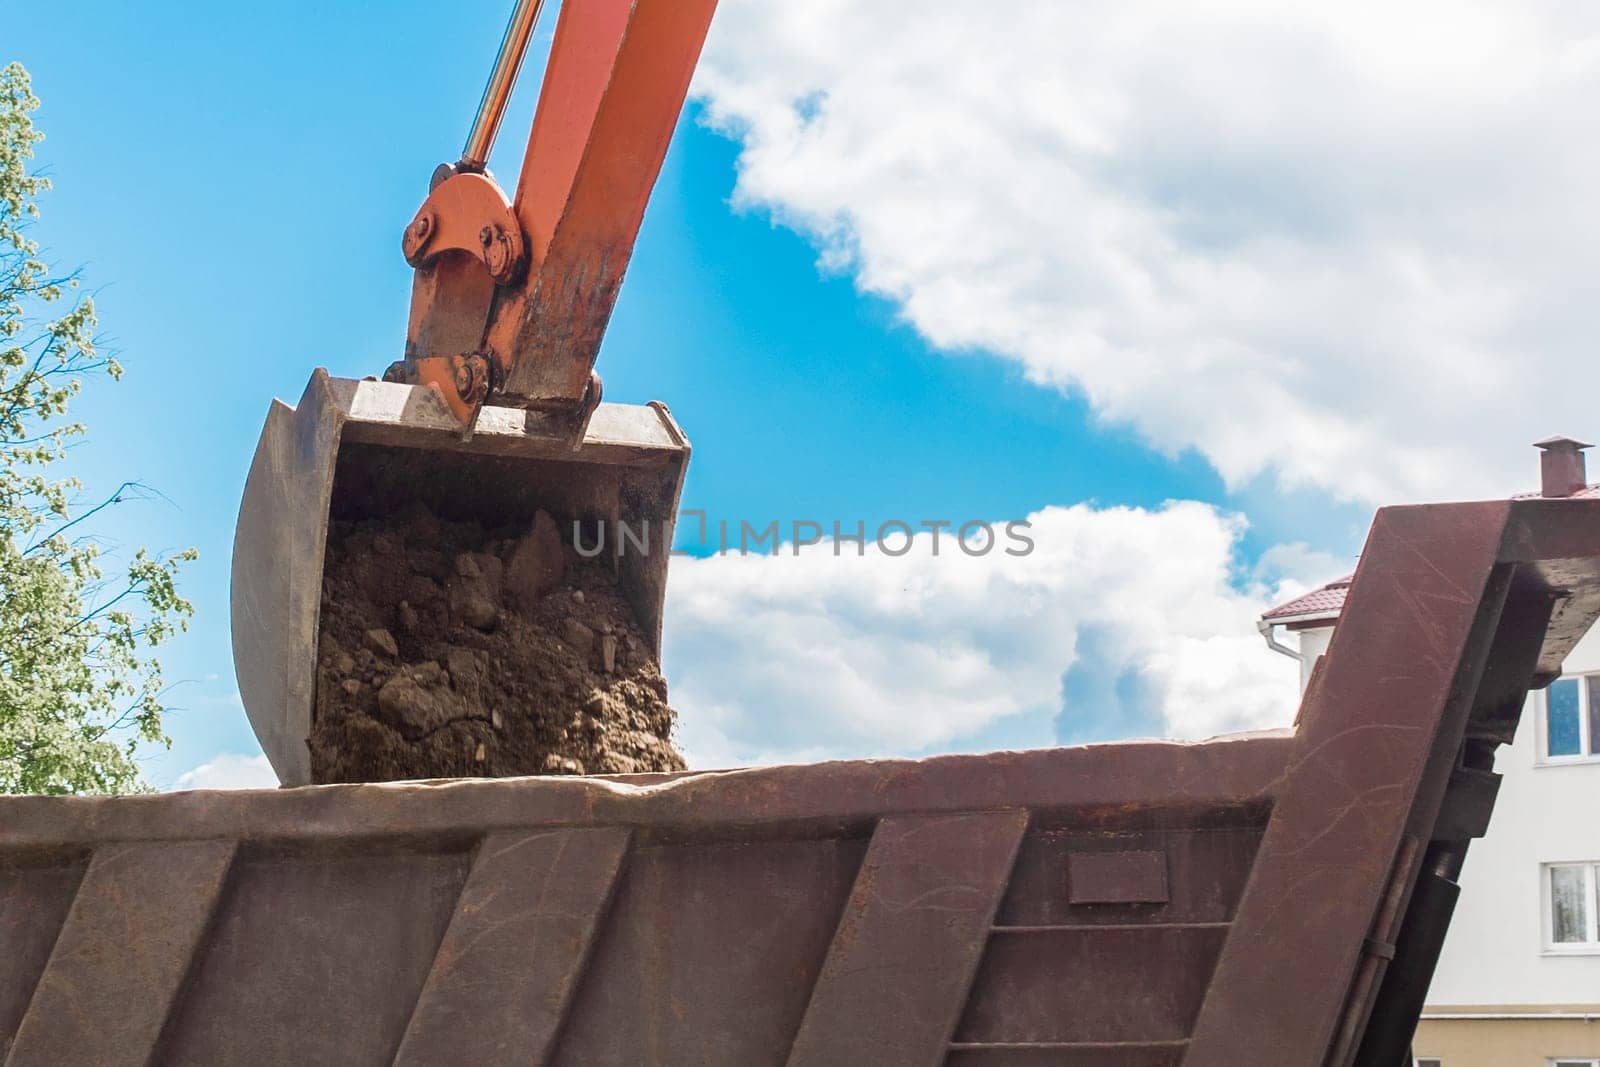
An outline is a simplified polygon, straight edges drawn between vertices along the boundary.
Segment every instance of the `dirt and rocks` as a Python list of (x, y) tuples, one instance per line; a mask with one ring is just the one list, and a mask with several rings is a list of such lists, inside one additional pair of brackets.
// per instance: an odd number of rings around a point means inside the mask
[(441, 520), (420, 507), (394, 520), (332, 523), (324, 569), (315, 717), (309, 742), (315, 782), (354, 782), (440, 777), (621, 773), (681, 770), (685, 764), (669, 740), (676, 713), (668, 706), (666, 682), (607, 562), (585, 560), (562, 541), (556, 522), (540, 511), (530, 529), (509, 531)]

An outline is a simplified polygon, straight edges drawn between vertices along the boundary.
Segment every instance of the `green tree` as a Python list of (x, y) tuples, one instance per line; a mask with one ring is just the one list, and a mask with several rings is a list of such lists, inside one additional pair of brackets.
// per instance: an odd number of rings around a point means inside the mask
[(38, 106), (25, 68), (14, 62), (0, 71), (0, 792), (102, 793), (144, 790), (134, 756), (140, 743), (170, 743), (163, 732), (162, 671), (150, 651), (186, 627), (193, 608), (177, 592), (175, 577), (181, 562), (195, 558), (195, 551), (156, 557), (141, 548), (113, 579), (104, 574), (109, 562), (86, 522), (109, 506), (142, 495), (131, 482), (94, 506), (80, 506), (81, 486), (75, 478), (54, 476), (71, 442), (85, 433), (82, 424), (67, 421), (69, 403), (88, 377), (122, 375), (118, 361), (96, 351), (94, 301), (79, 292), (77, 274), (53, 275), (27, 231), (38, 216), (36, 201), (50, 180), (27, 169), (41, 135), (29, 116)]

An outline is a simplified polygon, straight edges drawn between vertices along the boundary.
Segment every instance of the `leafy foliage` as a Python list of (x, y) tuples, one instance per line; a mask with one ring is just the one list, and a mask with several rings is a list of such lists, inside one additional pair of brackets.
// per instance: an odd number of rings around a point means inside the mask
[(168, 743), (162, 729), (162, 671), (149, 651), (185, 628), (193, 607), (178, 594), (175, 579), (181, 563), (195, 558), (194, 549), (162, 558), (138, 549), (122, 576), (106, 578), (101, 547), (84, 524), (107, 507), (142, 494), (131, 482), (100, 503), (74, 514), (82, 486), (75, 478), (54, 476), (72, 441), (84, 434), (84, 425), (67, 421), (69, 404), (88, 376), (121, 377), (120, 364), (96, 350), (94, 301), (80, 292), (77, 275), (53, 276), (28, 232), (50, 180), (27, 169), (41, 135), (29, 116), (38, 106), (25, 68), (14, 62), (0, 70), (0, 792), (120, 792), (144, 789), (133, 755), (141, 742)]

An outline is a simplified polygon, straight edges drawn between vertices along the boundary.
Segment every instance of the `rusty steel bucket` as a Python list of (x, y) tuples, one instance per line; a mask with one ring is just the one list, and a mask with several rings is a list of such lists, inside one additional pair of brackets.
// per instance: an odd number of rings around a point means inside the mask
[(437, 396), (425, 387), (333, 377), (318, 368), (296, 407), (273, 401), (248, 475), (235, 534), (231, 580), (232, 643), (239, 690), (249, 721), (283, 786), (310, 783), (309, 737), (314, 709), (325, 547), (331, 516), (356, 519), (396, 514), (414, 500), (423, 502), (443, 517), (502, 525), (529, 523), (539, 509), (550, 513), (564, 529), (580, 522), (649, 532), (646, 551), (634, 538), (623, 552), (614, 533), (606, 544), (621, 590), (631, 604), (653, 654), (659, 658), (662, 611), (672, 530), (691, 446), (664, 404), (600, 404), (576, 447), (533, 411), (485, 407), (469, 441)]

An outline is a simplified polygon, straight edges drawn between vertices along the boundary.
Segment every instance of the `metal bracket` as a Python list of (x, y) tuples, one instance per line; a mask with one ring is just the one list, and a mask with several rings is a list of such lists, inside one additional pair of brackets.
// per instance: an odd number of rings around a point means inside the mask
[(527, 253), (521, 227), (506, 196), (493, 179), (484, 174), (458, 171), (435, 186), (403, 234), (402, 251), (407, 263), (418, 270), (428, 269), (444, 252), (462, 252), (478, 260), (496, 284), (513, 284), (525, 264)]
[(1396, 954), (1396, 946), (1393, 942), (1380, 941), (1368, 936), (1363, 942), (1363, 950), (1365, 955), (1388, 961), (1394, 959)]

